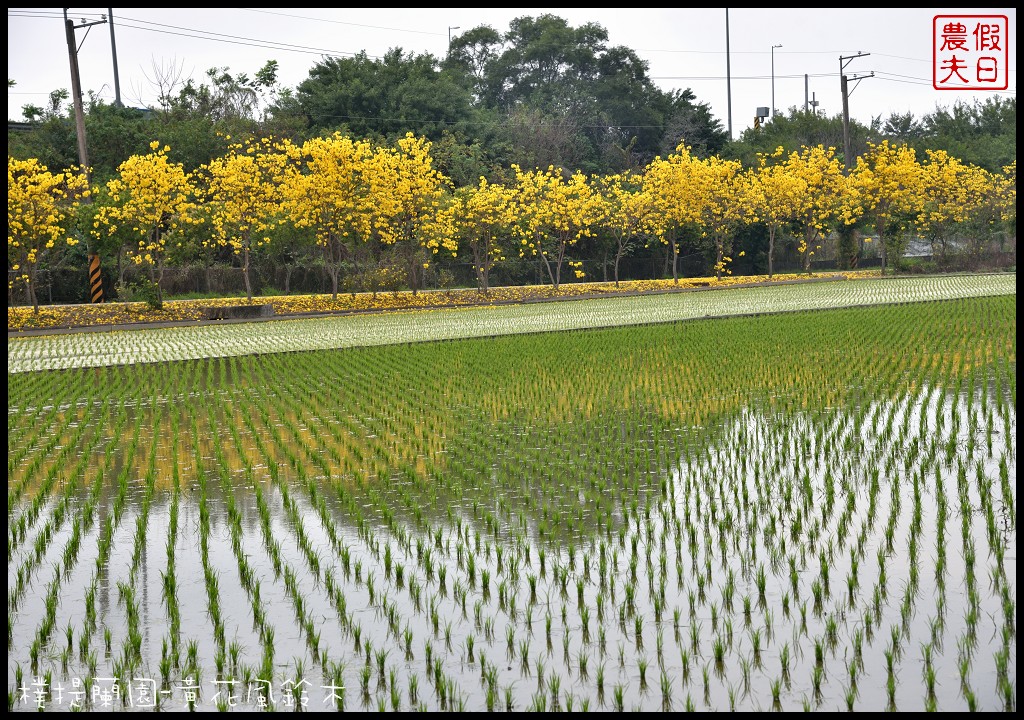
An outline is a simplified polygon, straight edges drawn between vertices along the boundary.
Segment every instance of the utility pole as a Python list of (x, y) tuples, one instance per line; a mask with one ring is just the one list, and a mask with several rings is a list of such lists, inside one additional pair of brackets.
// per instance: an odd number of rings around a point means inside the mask
[[(80, 167), (80, 171), (88, 183), (90, 178), (83, 104), (78, 61), (78, 49), (75, 33), (75, 29), (89, 27), (107, 22), (106, 18), (89, 23), (84, 22), (77, 26), (67, 16), (68, 8), (63, 8), (66, 37), (68, 48), (71, 74)], [(103, 303), (104, 299), (99, 255), (91, 250), (88, 254), (89, 269), (90, 299), (92, 303)], [(115, 56), (115, 84), (117, 79), (116, 54)], [(111, 36), (113, 42), (113, 28), (111, 24)], [(120, 104), (119, 92), (116, 100)]]
[(809, 109), (809, 75), (805, 73), (805, 106), (804, 108), (806, 114)]
[(782, 47), (782, 44), (772, 45), (771, 56), (772, 57), (771, 64), (771, 78), (772, 76), (771, 87), (772, 92), (771, 95), (772, 99), (771, 118), (773, 121), (776, 115), (775, 104), (775, 80), (774, 57), (774, 49)]
[(853, 164), (852, 157), (849, 121), (849, 95), (853, 92), (849, 88), (849, 80), (853, 79), (859, 83), (862, 78), (875, 76), (873, 71), (867, 75), (854, 75), (849, 79), (845, 73), (845, 68), (853, 59), (870, 56), (870, 53), (859, 52), (854, 56), (839, 56), (840, 65), (841, 87), (843, 114), (844, 167), (844, 171), (848, 174)]
[(75, 113), (79, 158), (82, 173), (88, 181), (89, 175), (89, 167), (81, 86), (78, 63), (78, 49), (76, 41), (75, 30), (105, 23), (105, 19), (76, 26), (67, 16), (68, 8), (63, 8), (65, 24), (66, 37), (69, 55), (71, 74), (73, 100)]
[(122, 107), (119, 83), (118, 65), (117, 61), (114, 26), (112, 8), (108, 8), (108, 17), (110, 29), (111, 46), (113, 65), (115, 97), (115, 106)]
[(730, 142), (733, 138), (732, 110), (731, 107), (731, 79), (730, 60), (729, 37), (729, 11), (727, 7), (725, 10), (726, 28), (727, 69), (727, 103), (728, 127)]

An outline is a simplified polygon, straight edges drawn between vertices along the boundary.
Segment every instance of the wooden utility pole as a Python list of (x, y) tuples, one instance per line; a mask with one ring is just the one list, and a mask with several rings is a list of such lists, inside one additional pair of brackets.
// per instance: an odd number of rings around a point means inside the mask
[(89, 166), (87, 148), (83, 106), (78, 63), (76, 41), (74, 32), (75, 28), (73, 21), (67, 18), (67, 8), (64, 9), (65, 21), (66, 39), (68, 47), (71, 75), (73, 102), (75, 114), (76, 128), (79, 160), (81, 171), (88, 179), (88, 170)]
[(77, 26), (67, 16), (68, 8), (63, 8), (66, 36), (70, 63), (72, 86), (73, 102), (75, 114), (79, 159), (81, 171), (88, 181), (89, 177), (89, 167), (83, 104), (80, 77), (78, 63), (78, 50), (75, 33), (76, 29), (89, 27), (106, 23), (106, 19), (81, 24)]
[(113, 64), (115, 99), (115, 105), (122, 108), (121, 93), (120, 95), (119, 76), (116, 49), (114, 25), (112, 8), (108, 8), (108, 19), (110, 28), (111, 48)]
[(855, 76), (848, 78), (844, 70), (852, 59), (869, 56), (871, 54), (859, 52), (854, 56), (839, 56), (840, 67), (842, 102), (843, 114), (844, 172), (848, 174), (853, 165), (849, 121), (849, 94), (853, 91), (849, 90), (849, 79), (858, 81), (866, 77), (874, 77), (873, 71), (868, 75)]

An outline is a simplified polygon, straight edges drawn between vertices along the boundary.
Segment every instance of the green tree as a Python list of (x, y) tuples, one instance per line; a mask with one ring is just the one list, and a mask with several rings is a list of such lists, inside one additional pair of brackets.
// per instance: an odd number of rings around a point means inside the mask
[(296, 104), (308, 118), (310, 129), (337, 131), (352, 137), (368, 139), (380, 143), (403, 137), (409, 132), (433, 140), (440, 140), (444, 130), (458, 127), (469, 119), (471, 91), (457, 74), (442, 70), (438, 59), (428, 54), (407, 54), (398, 48), (390, 50), (381, 60), (370, 59), (364, 52), (350, 58), (326, 58), (312, 67), (308, 78), (298, 85), (295, 95)]

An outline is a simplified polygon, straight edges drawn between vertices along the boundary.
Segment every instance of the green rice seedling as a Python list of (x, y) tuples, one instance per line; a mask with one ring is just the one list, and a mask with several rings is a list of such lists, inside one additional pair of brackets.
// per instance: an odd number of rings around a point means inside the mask
[(550, 693), (552, 705), (556, 707), (558, 706), (561, 679), (557, 673), (552, 673), (548, 678), (548, 689)]
[(716, 667), (720, 669), (723, 667), (725, 654), (725, 643), (721, 636), (716, 636), (713, 646), (713, 650)]
[(820, 697), (821, 693), (821, 686), (824, 675), (824, 670), (822, 666), (816, 664), (812, 670), (812, 685), (816, 697)]
[(613, 706), (616, 712), (624, 712), (624, 688), (621, 684), (616, 684), (613, 689)]
[(964, 693), (964, 697), (968, 705), (968, 710), (971, 712), (978, 712), (978, 700), (973, 690), (969, 688), (965, 688)]
[(369, 697), (370, 692), (369, 687), (370, 680), (373, 672), (371, 666), (367, 664), (362, 666), (360, 670), (360, 684), (364, 697)]

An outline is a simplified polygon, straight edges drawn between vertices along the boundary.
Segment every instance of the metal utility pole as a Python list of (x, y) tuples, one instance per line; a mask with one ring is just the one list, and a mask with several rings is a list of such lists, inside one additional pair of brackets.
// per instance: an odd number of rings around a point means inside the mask
[(849, 80), (852, 79), (858, 82), (865, 77), (874, 77), (874, 71), (867, 75), (855, 75), (849, 78), (845, 73), (845, 68), (853, 58), (868, 57), (870, 53), (858, 52), (856, 56), (839, 56), (840, 65), (841, 87), (843, 114), (844, 167), (847, 174), (853, 165), (852, 158), (849, 121), (849, 95), (853, 92), (849, 88)]
[(727, 7), (725, 10), (726, 28), (727, 73), (727, 103), (728, 127), (730, 142), (733, 138), (733, 129), (731, 103), (731, 79), (730, 60), (729, 37), (729, 11)]
[(110, 29), (111, 46), (113, 65), (115, 97), (115, 104), (118, 108), (122, 106), (119, 83), (118, 65), (117, 61), (114, 26), (112, 8), (108, 8), (108, 18)]
[(84, 112), (78, 62), (78, 49), (74, 30), (105, 23), (105, 19), (76, 26), (67, 16), (68, 8), (63, 8), (66, 36), (69, 54), (74, 108), (75, 112), (79, 157), (82, 172), (88, 180), (89, 167), (84, 116)]
[(809, 109), (808, 104), (809, 106), (809, 75), (805, 73), (805, 106), (804, 108), (806, 114)]
[(449, 26), (448, 29), (448, 49), (450, 53), (451, 39), (451, 31), (460, 29), (460, 26)]
[(775, 80), (774, 57), (774, 49), (782, 47), (782, 44), (772, 45), (771, 58), (771, 75), (772, 79), (771, 88), (772, 92), (771, 95), (772, 99), (771, 118), (773, 121), (776, 115), (775, 94)]

